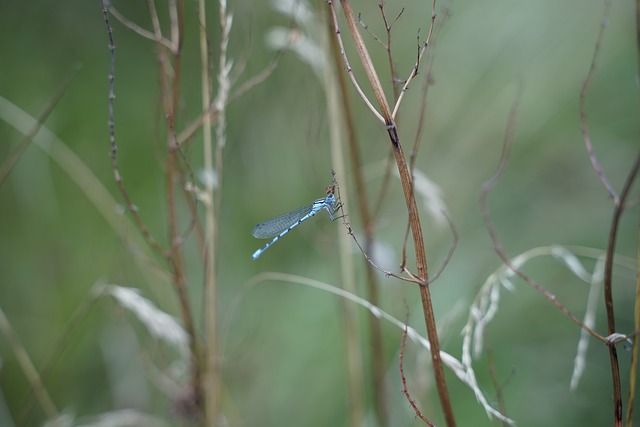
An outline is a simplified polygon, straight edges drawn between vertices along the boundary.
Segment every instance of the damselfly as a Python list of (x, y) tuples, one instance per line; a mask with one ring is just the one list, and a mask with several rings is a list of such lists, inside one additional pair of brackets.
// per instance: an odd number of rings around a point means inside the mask
[(334, 215), (339, 209), (340, 205), (336, 203), (336, 198), (334, 194), (334, 186), (329, 186), (326, 191), (327, 197), (315, 200), (312, 204), (300, 208), (293, 211), (273, 218), (255, 226), (252, 232), (253, 237), (265, 239), (274, 237), (271, 241), (264, 246), (253, 253), (252, 258), (255, 260), (263, 254), (266, 250), (287, 233), (307, 219), (312, 217), (323, 209), (327, 211), (331, 220), (335, 220)]

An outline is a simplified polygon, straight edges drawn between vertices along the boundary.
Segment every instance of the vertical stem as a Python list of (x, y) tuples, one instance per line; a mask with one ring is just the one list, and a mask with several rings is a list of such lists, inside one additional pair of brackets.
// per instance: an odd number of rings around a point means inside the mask
[(444, 370), (440, 354), (439, 343), (432, 302), (428, 285), (428, 274), (424, 240), (410, 173), (395, 126), (388, 130), (404, 192), (412, 231), (418, 276), (423, 284), (419, 286), (421, 296), (423, 312), (429, 341), (431, 345), (431, 354), (435, 377), (441, 404), (448, 427), (452, 427), (456, 425), (444, 374)]
[[(354, 427), (359, 427), (363, 425), (365, 420), (364, 397), (363, 357), (360, 345), (358, 320), (356, 314), (356, 307), (348, 301), (342, 299), (341, 304), (345, 337), (347, 358), (350, 425)], [(323, 71), (324, 86), (327, 98), (332, 163), (338, 177), (342, 178), (340, 201), (343, 211), (348, 212), (349, 200), (346, 178), (346, 171), (343, 152), (341, 111), (335, 73), (330, 66), (324, 66)], [(350, 237), (345, 233), (340, 233), (338, 237), (339, 241), (339, 257), (342, 288), (353, 294), (357, 294), (355, 280), (355, 273), (353, 257), (350, 252)]]
[[(637, 177), (640, 169), (640, 153), (639, 153), (628, 175), (618, 200), (616, 200), (610, 229), (605, 262), (604, 289), (604, 298), (608, 324), (608, 332), (610, 335), (616, 333), (612, 284), (613, 276), (613, 262), (620, 221), (629, 194), (634, 181)], [(615, 341), (608, 344), (612, 374), (613, 388), (614, 414), (614, 426), (621, 427), (623, 423), (623, 414), (621, 388), (620, 371), (616, 345)]]
[[(427, 333), (431, 347), (432, 362), (438, 391), (446, 422), (449, 427), (454, 427), (456, 424), (445, 380), (443, 363), (441, 359), (437, 332), (430, 293), (428, 286), (428, 275), (424, 239), (413, 189), (411, 175), (402, 148), (390, 107), (384, 93), (381, 83), (366, 47), (358, 30), (358, 25), (349, 0), (340, 0), (347, 23), (358, 54), (366, 75), (372, 87), (374, 95), (379, 105), (381, 114), (387, 127), (392, 150), (394, 154), (403, 189), (411, 226), (417, 267), (417, 272)], [(333, 0), (327, 0), (329, 7), (333, 10)], [(337, 28), (336, 33), (339, 37), (339, 32)]]
[[(626, 426), (632, 426), (634, 403), (636, 393), (638, 358), (638, 338), (636, 337), (633, 341), (630, 367), (629, 374), (629, 388), (628, 405), (626, 415)], [(637, 274), (636, 283), (635, 307), (634, 312), (634, 330), (640, 329), (640, 275)], [(637, 262), (636, 271), (640, 271), (640, 228), (637, 235)]]
[(165, 48), (159, 44), (158, 49), (159, 61), (161, 69), (160, 77), (164, 110), (169, 131), (167, 133), (167, 158), (165, 163), (167, 202), (169, 225), (168, 235), (169, 245), (168, 260), (179, 300), (185, 329), (189, 337), (189, 346), (191, 355), (191, 367), (192, 385), (196, 402), (199, 402), (201, 395), (201, 371), (198, 356), (198, 345), (190, 306), (183, 261), (181, 237), (179, 227), (178, 212), (175, 184), (179, 180), (177, 168), (179, 162), (178, 149), (175, 138), (176, 116), (180, 94), (181, 68), (181, 50), (183, 41), (184, 23), (184, 0), (178, 0), (170, 3), (170, 13), (172, 17), (172, 39), (175, 43), (175, 48), (172, 52), (173, 58), (171, 63), (172, 69), (168, 68)]
[[(336, 68), (334, 74), (338, 81), (344, 121), (347, 131), (347, 143), (349, 150), (349, 156), (355, 187), (355, 192), (358, 201), (357, 205), (363, 226), (364, 232), (364, 249), (366, 253), (371, 253), (373, 242), (373, 220), (370, 213), (367, 198), (367, 191), (362, 171), (360, 156), (354, 124), (354, 120), (348, 94), (346, 79), (339, 65), (341, 61), (338, 43), (333, 35), (335, 31), (333, 22), (330, 18), (328, 26), (331, 52), (333, 53), (333, 62)], [(387, 405), (384, 390), (385, 365), (384, 360), (380, 320), (370, 312), (368, 316), (372, 364), (373, 393), (375, 405), (374, 409), (377, 416), (379, 425), (386, 426), (388, 419)], [(373, 266), (365, 262), (367, 281), (368, 301), (375, 306), (379, 306), (378, 285)]]
[(216, 257), (216, 205), (214, 201), (214, 191), (213, 144), (212, 140), (210, 107), (211, 103), (211, 83), (209, 71), (209, 60), (206, 19), (206, 9), (205, 0), (199, 0), (198, 4), (201, 69), (201, 80), (203, 123), (203, 152), (205, 171), (205, 250), (205, 280), (204, 284), (206, 323), (205, 380), (204, 388), (204, 403), (205, 425), (216, 426), (218, 418), (218, 402), (219, 380), (217, 365), (217, 335), (216, 318), (217, 314), (215, 261)]

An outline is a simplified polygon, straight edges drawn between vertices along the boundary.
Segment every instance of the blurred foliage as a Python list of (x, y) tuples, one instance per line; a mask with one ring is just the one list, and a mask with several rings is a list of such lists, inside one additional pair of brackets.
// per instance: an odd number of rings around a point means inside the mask
[[(605, 2), (588, 0), (518, 2), (491, 1), (438, 3), (439, 18), (447, 7), (451, 16), (434, 43), (434, 84), (429, 93), (424, 135), (416, 167), (438, 184), (461, 237), (457, 251), (441, 278), (431, 287), (444, 350), (460, 357), (460, 334), (469, 304), (486, 278), (500, 266), (479, 213), (478, 191), (498, 165), (509, 108), (523, 85), (512, 157), (503, 178), (489, 197), (493, 218), (506, 252), (513, 257), (530, 248), (555, 243), (605, 249), (613, 206), (590, 164), (579, 129), (578, 95), (589, 66)], [(321, 197), (331, 178), (325, 98), (317, 77), (294, 54), (286, 53), (271, 77), (229, 106), (223, 174), (219, 274), (225, 413), (231, 426), (312, 426), (347, 425), (349, 408), (340, 303), (336, 296), (298, 285), (268, 282), (247, 288), (249, 278), (262, 271), (283, 271), (340, 285), (334, 237), (345, 230), (321, 216), (286, 236), (255, 263), (249, 255), (264, 243), (250, 238), (253, 224)], [(92, 297), (93, 284), (101, 281), (137, 288), (163, 311), (180, 316), (172, 286), (141, 271), (128, 247), (65, 170), (34, 142), (0, 188), (0, 305), (37, 368), (42, 370), (53, 355), (60, 356), (44, 383), (58, 409), (75, 417), (78, 423), (103, 412), (132, 407), (176, 425), (181, 423), (171, 416), (172, 401), (158, 383), (158, 370), (177, 370), (175, 378), (186, 378), (172, 351), (150, 336), (137, 319), (108, 298), (98, 300), (83, 319), (69, 330), (72, 314)], [(0, 95), (36, 117), (74, 66), (80, 64), (80, 71), (46, 123), (119, 201), (110, 164), (107, 122), (109, 53), (100, 2), (42, 1), (0, 3)], [(516, 292), (503, 294), (500, 312), (488, 332), (498, 374), (504, 384), (507, 413), (521, 425), (609, 425), (612, 418), (610, 367), (606, 348), (592, 339), (584, 379), (575, 393), (568, 390), (580, 330), (533, 290), (516, 280)], [(165, 243), (167, 221), (163, 164), (164, 121), (160, 109), (154, 45), (113, 20), (116, 45), (116, 134), (123, 180), (153, 235)], [(589, 125), (597, 156), (615, 189), (620, 189), (638, 148), (637, 59), (633, 2), (616, 2), (612, 7), (593, 84), (586, 99)], [(240, 82), (263, 69), (276, 54), (263, 41), (269, 28), (292, 24), (268, 2), (229, 2), (234, 17), (230, 53), (236, 64), (246, 63)], [(27, 395), (29, 385), (4, 337), (0, 341), (0, 425), (43, 425), (47, 416)], [(389, 17), (405, 10), (393, 27), (392, 55), (401, 76), (408, 75), (416, 56), (416, 34), (423, 39), (430, 23), (430, 4), (414, 1), (385, 3)], [(381, 183), (388, 141), (384, 130), (352, 93), (364, 166), (373, 201)], [(182, 124), (194, 119), (201, 108), (196, 4), (187, 1), (183, 69)], [(589, 288), (555, 261), (542, 258), (524, 268), (581, 318)], [(402, 331), (383, 323), (389, 407), (393, 426), (421, 425), (402, 396), (397, 360)], [(442, 422), (425, 352), (409, 342), (404, 361), (415, 401), (439, 426)], [(392, 252), (391, 265), (398, 265), (407, 214), (398, 180), (393, 179), (375, 234)], [(422, 332), (418, 290), (380, 275), (382, 308), (402, 319), (408, 303), (411, 324)], [(635, 271), (617, 267), (614, 280), (618, 331), (632, 332)], [(448, 382), (460, 426), (492, 425), (470, 391), (451, 374)], [(411, 86), (400, 112), (400, 133), (409, 154), (419, 114), (421, 75)], [(424, 214), (426, 242), (432, 270), (436, 272), (450, 247), (451, 233)], [(201, 328), (202, 308), (202, 266), (192, 242), (187, 248), (191, 298)], [(636, 258), (638, 206), (632, 206), (623, 220), (617, 251), (621, 256)], [(353, 4), (372, 32), (385, 39), (380, 14), (374, 1)], [(0, 162), (7, 158), (22, 137), (10, 122), (0, 121)], [(143, 27), (150, 28), (145, 2), (113, 2), (123, 14)], [(383, 78), (389, 81), (386, 51), (365, 34)], [(475, 364), (482, 387), (491, 401), (495, 396), (483, 356)], [(218, 53), (216, 3), (209, 3), (212, 57)], [(619, 351), (625, 397), (631, 352)], [(191, 152), (194, 171), (202, 166), (199, 138)], [(606, 318), (600, 301), (596, 329), (605, 335)], [(351, 208), (349, 219), (358, 232), (357, 209)], [(363, 329), (362, 343), (368, 370), (367, 335)], [(66, 332), (69, 338), (60, 354), (57, 346)], [(324, 2), (315, 2), (319, 17), (324, 15)], [(583, 259), (589, 269), (595, 260)]]

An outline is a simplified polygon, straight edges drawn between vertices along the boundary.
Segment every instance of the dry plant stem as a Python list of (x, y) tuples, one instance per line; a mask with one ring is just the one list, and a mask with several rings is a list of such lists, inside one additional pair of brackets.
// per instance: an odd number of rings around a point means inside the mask
[[(179, 162), (178, 147), (172, 131), (167, 136), (167, 156), (165, 162), (167, 204), (169, 224), (169, 239), (170, 245), (168, 259), (180, 305), (185, 329), (189, 337), (189, 344), (191, 356), (191, 367), (192, 383), (196, 404), (199, 404), (202, 393), (201, 369), (198, 359), (198, 345), (188, 296), (182, 251), (182, 244), (179, 228), (177, 198), (175, 192), (176, 183), (180, 181), (177, 169)], [(164, 45), (157, 44), (157, 50), (160, 67), (160, 88), (163, 101), (164, 112), (169, 129), (176, 129), (176, 114), (178, 107), (180, 91), (181, 69), (181, 51), (184, 27), (184, 2), (180, 0), (176, 1), (168, 1), (170, 21), (170, 30), (172, 45), (176, 48), (172, 52), (173, 60), (169, 62)], [(157, 22), (157, 14), (153, 1), (149, 0), (150, 12), (153, 18), (155, 32), (157, 36), (161, 36), (160, 28)]]
[(435, 425), (429, 421), (422, 413), (419, 409), (415, 402), (411, 397), (408, 388), (403, 366), (405, 347), (407, 336), (407, 321), (405, 321), (405, 327), (403, 331), (401, 342), (401, 346), (399, 354), (399, 368), (401, 376), (403, 387), (403, 392), (406, 398), (412, 407), (416, 415), (421, 419), (427, 424), (432, 427)]
[[(361, 334), (356, 309), (352, 304), (345, 300), (340, 303), (346, 352), (348, 397), (350, 426), (357, 427), (364, 425), (365, 415), (364, 369), (362, 347), (360, 338)], [(330, 140), (331, 158), (333, 167), (332, 174), (332, 187), (336, 190), (340, 208), (345, 212), (349, 211), (350, 204), (349, 199), (348, 183), (343, 181), (344, 194), (341, 190), (336, 179), (336, 174), (341, 177), (346, 176), (346, 171), (342, 137), (343, 117), (340, 104), (340, 90), (334, 70), (328, 65), (321, 68), (324, 90), (326, 95)], [(349, 237), (343, 233), (338, 235), (338, 245), (341, 288), (352, 295), (357, 292), (356, 286), (354, 260), (350, 252), (350, 244)], [(325, 56), (331, 55), (324, 47)], [(329, 64), (330, 60), (324, 61)]]
[(429, 285), (435, 282), (445, 270), (453, 256), (457, 247), (459, 240), (459, 234), (455, 225), (448, 215), (444, 213), (449, 225), (453, 236), (453, 240), (450, 248), (440, 268), (436, 273), (432, 275), (428, 283)]
[[(384, 9), (384, 2), (381, 0), (378, 2), (378, 6), (381, 12), (382, 17), (385, 27), (387, 35), (387, 42), (385, 47), (387, 52), (388, 59), (394, 97), (392, 98), (397, 102), (399, 94), (397, 84), (397, 77), (392, 55), (391, 42), (391, 28), (393, 24), (388, 22)], [(404, 7), (394, 21), (397, 21), (404, 11)]]
[(428, 35), (426, 40), (420, 52), (417, 60), (412, 71), (409, 76), (406, 80), (403, 86), (400, 94), (396, 102), (393, 110), (392, 117), (395, 119), (403, 98), (407, 90), (409, 85), (418, 72), (420, 62), (428, 47), (430, 43), (433, 32), (435, 21), (436, 14), (435, 13), (436, 0), (433, 0), (432, 5), (432, 11), (431, 22)]
[[(453, 222), (445, 212), (443, 212), (449, 224), (453, 237), (453, 242), (440, 268), (437, 272), (430, 277), (427, 284), (430, 285), (436, 281), (444, 271), (448, 265), (457, 247), (459, 239), (459, 234)], [(419, 284), (421, 283), (420, 279), (415, 276), (406, 268), (405, 264), (406, 260), (405, 256), (406, 252), (405, 248), (403, 248), (403, 261), (400, 267), (401, 270), (410, 276), (412, 282)], [(408, 234), (410, 230), (410, 225), (408, 225), (405, 237), (404, 243), (405, 245), (408, 239)]]
[(217, 120), (217, 111), (210, 105), (209, 110), (200, 115), (197, 119), (193, 120), (190, 124), (186, 125), (180, 133), (176, 137), (177, 144), (181, 147), (186, 146), (192, 141), (201, 129), (203, 125), (205, 116), (209, 118), (210, 123), (214, 124)]
[(59, 413), (53, 401), (49, 395), (39, 374), (30, 358), (28, 353), (16, 335), (9, 321), (5, 315), (4, 311), (0, 308), (0, 330), (5, 337), (24, 373), (41, 406), (49, 419), (53, 419), (58, 417)]
[[(384, 9), (384, 1), (380, 0), (378, 4), (382, 17), (387, 35), (387, 41), (386, 45), (378, 40), (380, 44), (384, 47), (387, 53), (391, 78), (391, 83), (393, 91), (393, 97), (395, 103), (398, 99), (399, 95), (398, 80), (392, 55), (391, 42), (391, 28), (404, 12), (404, 7), (395, 19), (393, 23), (389, 24)], [(378, 193), (377, 201), (373, 217), (377, 218), (384, 201), (388, 192), (393, 162), (391, 161), (393, 157), (391, 150), (390, 149), (387, 159), (383, 181)], [(398, 118), (395, 119), (397, 123)]]
[[(616, 333), (615, 324), (614, 304), (612, 292), (613, 265), (616, 241), (617, 239), (621, 216), (625, 208), (625, 204), (633, 183), (637, 178), (640, 167), (640, 152), (634, 162), (614, 207), (613, 217), (610, 229), (605, 262), (604, 289), (604, 297), (608, 323), (608, 335)], [(620, 371), (617, 353), (616, 342), (608, 340), (608, 344), (612, 373), (615, 426), (622, 426), (623, 420), (622, 395), (621, 390)]]
[[(579, 108), (581, 124), (581, 128), (587, 151), (593, 167), (605, 187), (614, 201), (614, 210), (609, 235), (605, 261), (604, 292), (605, 307), (607, 312), (608, 330), (609, 335), (616, 333), (612, 285), (613, 269), (613, 260), (620, 219), (624, 210), (626, 201), (631, 187), (637, 175), (640, 164), (640, 153), (638, 156), (628, 176), (621, 193), (618, 195), (609, 182), (594, 152), (588, 129), (585, 107), (585, 99), (593, 77), (606, 26), (607, 19), (611, 6), (611, 1), (606, 1), (604, 15), (600, 25), (588, 74), (581, 88), (579, 100)], [(621, 389), (620, 370), (615, 341), (608, 341), (613, 387), (614, 419), (614, 426), (623, 426), (623, 413)]]
[[(369, 212), (367, 197), (367, 191), (362, 171), (360, 155), (355, 128), (355, 123), (348, 93), (346, 78), (340, 68), (341, 58), (338, 44), (336, 39), (333, 35), (335, 28), (332, 21), (328, 20), (330, 48), (333, 55), (333, 62), (336, 68), (335, 75), (338, 82), (340, 99), (342, 106), (342, 113), (344, 117), (344, 125), (347, 131), (346, 135), (352, 174), (354, 180), (358, 211), (363, 224), (365, 244), (365, 253), (371, 253), (373, 242), (373, 222)], [(385, 426), (388, 421), (387, 403), (385, 398), (384, 387), (385, 367), (380, 320), (371, 313), (368, 317), (372, 363), (373, 394), (375, 403), (375, 409), (380, 425)], [(366, 267), (367, 298), (374, 306), (379, 306), (378, 289), (378, 283), (372, 266), (367, 262)]]
[(122, 24), (139, 35), (152, 41), (163, 44), (168, 50), (173, 50), (173, 46), (172, 46), (170, 41), (162, 37), (157, 37), (157, 35), (149, 31), (142, 28), (136, 24), (125, 17), (110, 4), (109, 10), (114, 17)]
[[(428, 286), (428, 273), (423, 234), (409, 170), (399, 138), (394, 120), (379, 79), (365, 45), (359, 32), (357, 22), (349, 1), (341, 0), (344, 15), (357, 51), (366, 74), (371, 85), (386, 125), (401, 181), (413, 234), (417, 269), (420, 282), (419, 290), (421, 295), (423, 312), (428, 336), (431, 347), (431, 354), (436, 383), (442, 408), (447, 425), (451, 427), (456, 425), (445, 378), (443, 364), (441, 358), (437, 331), (431, 298)], [(328, 4), (332, 12), (337, 35), (342, 44), (334, 8), (331, 0), (328, 0)]]
[[(437, 40), (438, 35), (443, 26), (446, 22), (449, 15), (445, 12), (438, 25), (434, 27), (433, 42), (428, 43), (431, 47), (430, 53), (427, 62), (423, 80), (418, 124), (413, 146), (410, 155), (410, 169), (413, 173), (415, 162), (425, 128), (424, 125), (426, 116), (427, 100), (430, 87), (434, 84), (433, 71), (433, 64), (436, 56), (434, 50), (434, 45)], [(435, 14), (432, 10), (432, 18), (435, 18)]]
[[(395, 101), (398, 97), (398, 91), (395, 68), (391, 53), (391, 25), (388, 24), (384, 10), (384, 3), (381, 1), (377, 4), (381, 11), (387, 34), (387, 42), (386, 44), (378, 37), (374, 33), (370, 31), (367, 25), (359, 19), (359, 22), (362, 26), (373, 38), (373, 39), (383, 47), (387, 53), (389, 62), (393, 91)], [(380, 212), (388, 191), (391, 174), (393, 156), (390, 149), (387, 157), (383, 175), (383, 181), (379, 189), (377, 199), (373, 209), (372, 218), (377, 218)], [(404, 7), (396, 19), (397, 20), (404, 11)]]
[[(197, 211), (198, 207), (198, 193), (193, 184), (196, 180), (187, 155), (183, 150), (179, 150), (184, 170), (182, 174), (181, 186), (181, 193), (189, 213), (190, 220), (182, 234), (181, 239), (184, 243), (190, 236), (192, 232), (195, 235), (196, 243), (202, 257), (204, 258), (205, 248), (205, 234), (203, 226)], [(174, 136), (174, 142), (178, 145), (177, 136)]]
[(595, 154), (588, 129), (585, 107), (586, 94), (591, 84), (592, 79), (595, 72), (598, 56), (600, 51), (608, 17), (611, 6), (611, 0), (605, 0), (605, 8), (599, 29), (589, 70), (586, 78), (582, 85), (579, 97), (579, 106), (581, 129), (585, 143), (587, 152), (593, 167), (607, 191), (617, 204), (618, 196), (606, 177), (599, 163)]
[[(159, 62), (159, 66), (161, 71), (159, 74), (160, 84), (160, 88), (163, 93), (161, 95), (164, 106), (162, 110), (167, 111), (166, 100), (167, 96), (164, 92), (167, 86), (167, 78), (173, 75), (171, 66), (168, 58), (167, 53), (176, 54), (178, 47), (173, 42), (170, 49), (162, 49), (163, 46), (157, 46), (157, 58)], [(162, 32), (154, 0), (147, 0), (147, 5), (151, 19), (153, 29), (156, 39), (164, 39)], [(174, 41), (172, 36), (172, 42)]]
[[(272, 61), (261, 71), (247, 80), (230, 94), (228, 102), (231, 103), (252, 89), (265, 81), (276, 69), (283, 54), (284, 50), (280, 50), (276, 55)], [(184, 128), (176, 138), (179, 146), (183, 146), (189, 141), (193, 139), (200, 130), (203, 125), (205, 116), (209, 116), (210, 123), (213, 124), (217, 121), (218, 112), (212, 102), (208, 109), (201, 114), (198, 118)]]
[(204, 397), (205, 425), (217, 425), (219, 417), (219, 373), (217, 363), (218, 348), (217, 341), (217, 321), (216, 260), (217, 223), (216, 218), (216, 207), (214, 195), (213, 145), (211, 127), (211, 116), (208, 112), (211, 104), (211, 78), (209, 68), (209, 55), (206, 20), (206, 6), (204, 0), (198, 0), (199, 33), (201, 68), (201, 83), (203, 118), (202, 130), (203, 134), (203, 152), (206, 178), (205, 183), (205, 249), (204, 253), (205, 275), (204, 293), (206, 302), (204, 311), (206, 315), (205, 383), (203, 389), (205, 393)]
[[(215, 266), (217, 259), (215, 251), (218, 247), (219, 225), (219, 217), (216, 213), (220, 212), (222, 192), (223, 160), (223, 150), (226, 144), (226, 109), (229, 102), (231, 63), (227, 60), (227, 55), (232, 21), (232, 17), (228, 13), (226, 0), (219, 0), (220, 46), (217, 81), (218, 85), (218, 91), (213, 103), (214, 108), (217, 112), (216, 141), (215, 159), (210, 158), (211, 149), (206, 149), (209, 153), (207, 160), (207, 169), (210, 175), (207, 183), (211, 207), (209, 235), (207, 266), (209, 284), (206, 312), (207, 312), (207, 366), (208, 374), (207, 417), (210, 425), (218, 425), (220, 417), (220, 388), (221, 382), (218, 364), (219, 344), (217, 326), (217, 306)], [(214, 192), (214, 175), (216, 179), (217, 191)], [(215, 171), (213, 167), (211, 160), (215, 160)], [(203, 67), (203, 75), (205, 71)]]
[[(167, 195), (169, 214), (169, 233), (170, 249), (166, 252), (153, 238), (137, 213), (137, 209), (132, 202), (124, 185), (119, 170), (117, 160), (117, 148), (115, 140), (114, 104), (115, 96), (114, 84), (115, 74), (115, 46), (109, 18), (108, 5), (104, 1), (103, 6), (103, 13), (109, 37), (109, 47), (111, 54), (111, 68), (109, 76), (109, 130), (111, 149), (111, 157), (115, 181), (136, 224), (141, 231), (150, 246), (157, 252), (166, 257), (171, 269), (174, 284), (179, 298), (185, 329), (189, 336), (192, 361), (192, 374), (196, 388), (200, 382), (200, 371), (196, 356), (197, 352), (197, 346), (191, 312), (189, 305), (181, 255), (181, 244), (178, 230), (175, 197), (174, 179), (176, 159), (176, 150), (173, 134), (169, 133), (167, 137), (168, 150), (166, 163)], [(158, 43), (158, 53), (161, 70), (160, 74), (163, 103), (169, 129), (175, 129), (174, 114), (177, 105), (177, 97), (179, 93), (179, 55), (176, 56), (176, 60), (171, 71), (168, 70), (168, 62), (164, 46)], [(156, 37), (162, 37), (153, 0), (148, 0)], [(173, 77), (173, 87), (170, 93), (167, 89), (168, 82), (172, 80), (169, 76)], [(182, 16), (182, 12), (172, 12), (171, 15)], [(182, 1), (177, 7), (182, 10)], [(181, 33), (181, 24), (177, 29)]]
[(386, 51), (387, 49), (387, 45), (375, 34), (371, 31), (369, 30), (369, 26), (363, 21), (362, 20), (360, 14), (358, 17), (358, 21), (359, 23), (366, 32), (372, 37), (374, 41), (381, 45)]
[[(626, 420), (626, 426), (632, 426), (632, 419), (634, 406), (633, 402), (634, 402), (636, 392), (638, 359), (638, 348), (639, 346), (637, 337), (633, 341), (632, 350), (632, 354), (629, 373), (629, 393)], [(640, 275), (636, 274), (636, 290), (634, 316), (634, 329), (636, 332), (640, 330)], [(636, 272), (640, 271), (640, 227), (637, 234), (637, 247)]]
[[(387, 100), (383, 90), (381, 82), (374, 67), (370, 56), (359, 31), (353, 10), (349, 1), (341, 0), (340, 2), (357, 52), (365, 72), (374, 92), (374, 96), (381, 110), (377, 117), (387, 126), (392, 125), (391, 114)], [(357, 84), (352, 72), (340, 37), (339, 41), (348, 70), (354, 84)], [(340, 33), (332, 0), (327, 1), (331, 8), (334, 20), (334, 25), (336, 29), (336, 33), (339, 37)], [(365, 99), (364, 94), (359, 90), (360, 95)], [(372, 106), (370, 108), (377, 112)]]
[[(429, 90), (433, 83), (433, 64), (435, 56), (433, 48), (433, 43), (428, 43), (431, 47), (430, 54), (427, 63), (422, 88), (421, 101), (418, 124), (413, 146), (410, 155), (409, 166), (412, 177), (413, 177), (415, 162), (424, 130), (424, 124), (426, 116), (427, 99)], [(402, 247), (403, 247), (401, 269), (406, 265), (406, 250), (410, 229), (408, 222), (406, 227), (405, 236)], [(435, 42), (439, 31), (447, 20), (448, 14), (444, 12), (444, 17), (435, 28), (433, 41)], [(435, 2), (432, 8), (432, 25), (434, 25), (435, 11)], [(448, 219), (451, 226), (452, 221)]]
[(139, 215), (137, 208), (131, 199), (123, 183), (117, 160), (117, 146), (115, 140), (115, 126), (114, 111), (115, 91), (114, 87), (115, 83), (115, 44), (113, 38), (112, 28), (109, 19), (109, 14), (106, 3), (103, 8), (103, 15), (107, 29), (109, 40), (109, 47), (111, 58), (109, 78), (109, 136), (111, 149), (110, 154), (115, 182), (125, 202), (125, 206), (132, 216), (136, 225), (145, 238), (150, 247), (157, 253), (164, 257), (166, 256), (166, 252), (153, 237)]
[(333, 0), (327, 0), (327, 2), (330, 7), (330, 11), (331, 17), (334, 23), (334, 26), (343, 59), (345, 63), (346, 70), (349, 75), (352, 82), (358, 93), (363, 100), (363, 101), (376, 117), (383, 123), (385, 123), (385, 119), (383, 117), (375, 108), (364, 93), (354, 76), (353, 71), (348, 60), (341, 36), (339, 27), (337, 24), (337, 18), (335, 10), (333, 6)]
[(483, 185), (480, 196), (480, 209), (484, 222), (493, 244), (494, 249), (499, 257), (502, 259), (506, 266), (522, 279), (545, 297), (575, 323), (591, 335), (600, 341), (605, 342), (606, 338), (587, 326), (567, 309), (563, 304), (558, 301), (555, 295), (550, 292), (540, 284), (525, 274), (513, 264), (503, 249), (492, 221), (487, 202), (488, 194), (500, 179), (508, 162), (515, 131), (517, 113), (521, 92), (520, 90), (512, 106), (508, 119), (500, 162), (493, 176)]
[(243, 95), (250, 90), (256, 86), (260, 85), (262, 83), (274, 72), (278, 65), (286, 50), (282, 48), (271, 61), (265, 68), (254, 76), (248, 79), (234, 91), (234, 93), (230, 96), (229, 101), (231, 102)]
[(25, 135), (23, 137), (14, 151), (9, 156), (5, 162), (0, 167), (0, 186), (2, 184), (22, 155), (31, 143), (36, 135), (40, 130), (53, 110), (56, 106), (66, 91), (69, 85), (80, 68), (77, 64), (61, 84), (41, 114), (38, 116), (37, 121), (33, 128)]
[(411, 276), (409, 277), (404, 277), (384, 269), (376, 264), (370, 257), (363, 247), (357, 239), (353, 230), (348, 222), (344, 216), (343, 223), (348, 233), (352, 238), (358, 247), (361, 253), (365, 258), (366, 261), (374, 268), (385, 274), (388, 277), (392, 277), (397, 279), (403, 281), (410, 283), (419, 285), (421, 284), (420, 280), (406, 271), (403, 271)]

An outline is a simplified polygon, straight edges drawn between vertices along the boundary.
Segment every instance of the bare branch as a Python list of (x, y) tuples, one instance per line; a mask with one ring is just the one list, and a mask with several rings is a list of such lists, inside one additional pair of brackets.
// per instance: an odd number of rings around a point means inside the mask
[(115, 90), (115, 44), (113, 38), (112, 28), (109, 19), (109, 12), (106, 5), (103, 10), (103, 15), (107, 30), (109, 41), (109, 47), (111, 59), (109, 77), (109, 135), (111, 150), (110, 154), (115, 181), (120, 192), (125, 202), (125, 206), (131, 214), (136, 224), (148, 243), (156, 252), (164, 257), (167, 256), (166, 250), (159, 244), (151, 234), (139, 215), (136, 205), (134, 204), (125, 187), (120, 172), (117, 159), (117, 147), (115, 137), (115, 123), (114, 112)]
[(540, 284), (521, 271), (518, 267), (515, 266), (502, 247), (493, 224), (487, 202), (487, 197), (490, 191), (501, 178), (509, 158), (514, 136), (515, 130), (517, 112), (520, 100), (521, 92), (521, 87), (514, 101), (510, 112), (505, 135), (502, 154), (499, 165), (494, 174), (483, 186), (480, 197), (480, 207), (484, 222), (493, 243), (494, 249), (498, 255), (511, 270), (540, 293), (564, 313), (568, 317), (583, 329), (596, 338), (604, 342), (605, 338), (587, 326), (574, 315), (562, 304), (557, 299), (555, 295), (550, 292)]
[(399, 353), (399, 368), (401, 376), (403, 387), (403, 393), (412, 407), (416, 415), (431, 427), (435, 427), (433, 423), (428, 420), (422, 413), (417, 406), (415, 402), (411, 397), (408, 388), (403, 366), (405, 346), (407, 337), (407, 326), (408, 322), (405, 320), (405, 328), (403, 329), (400, 352)]
[(436, 0), (433, 0), (432, 5), (432, 11), (431, 22), (428, 35), (412, 71), (409, 76), (406, 80), (403, 86), (400, 94), (397, 100), (393, 109), (392, 116), (395, 119), (396, 116), (404, 95), (407, 90), (410, 83), (413, 79), (418, 73), (419, 67), (420, 62), (426, 51), (426, 50), (430, 43), (433, 32), (435, 21), (436, 16), (435, 11)]
[(383, 117), (375, 108), (364, 93), (354, 76), (353, 71), (349, 63), (348, 57), (347, 57), (342, 39), (334, 6), (332, 0), (328, 0), (327, 3), (329, 6), (330, 12), (334, 23), (335, 33), (339, 43), (341, 53), (346, 66), (346, 70), (356, 90), (367, 106), (378, 119), (383, 123), (385, 123), (385, 119)]
[(122, 24), (142, 37), (161, 44), (171, 51), (173, 51), (173, 46), (170, 41), (160, 35), (147, 30), (142, 28), (132, 21), (125, 17), (114, 7), (110, 4), (109, 10), (114, 17)]
[(606, 22), (608, 17), (612, 2), (609, 0), (605, 2), (605, 8), (599, 29), (589, 70), (586, 78), (583, 83), (579, 97), (579, 106), (581, 129), (586, 147), (587, 152), (591, 161), (593, 167), (607, 191), (614, 200), (618, 205), (618, 195), (609, 182), (605, 175), (594, 151), (590, 136), (588, 129), (585, 104), (586, 94), (591, 84), (595, 72), (597, 61), (601, 47), (602, 41), (606, 27)]
[(362, 27), (370, 36), (386, 50), (387, 50), (387, 45), (376, 35), (370, 30), (368, 25), (362, 20), (361, 14), (358, 14), (358, 22)]
[[(640, 346), (637, 338), (633, 339), (631, 360), (629, 372), (629, 392), (627, 408), (626, 421), (627, 425), (631, 427), (634, 407), (634, 402), (636, 393), (638, 361), (638, 351)], [(634, 319), (635, 335), (637, 335), (640, 329), (640, 275), (636, 274), (636, 291), (635, 298)], [(640, 229), (637, 238), (638, 236), (638, 245), (636, 261), (636, 271), (640, 271)], [(640, 8), (637, 12), (640, 13)]]
[(412, 277), (407, 278), (396, 274), (384, 269), (376, 264), (366, 252), (356, 237), (354, 231), (346, 220), (344, 215), (343, 219), (343, 223), (346, 229), (348, 234), (352, 237), (365, 259), (371, 266), (380, 271), (389, 277), (392, 277), (404, 281), (411, 283), (417, 284), (421, 284), (421, 281), (417, 277), (406, 270), (403, 270), (412, 276)]

